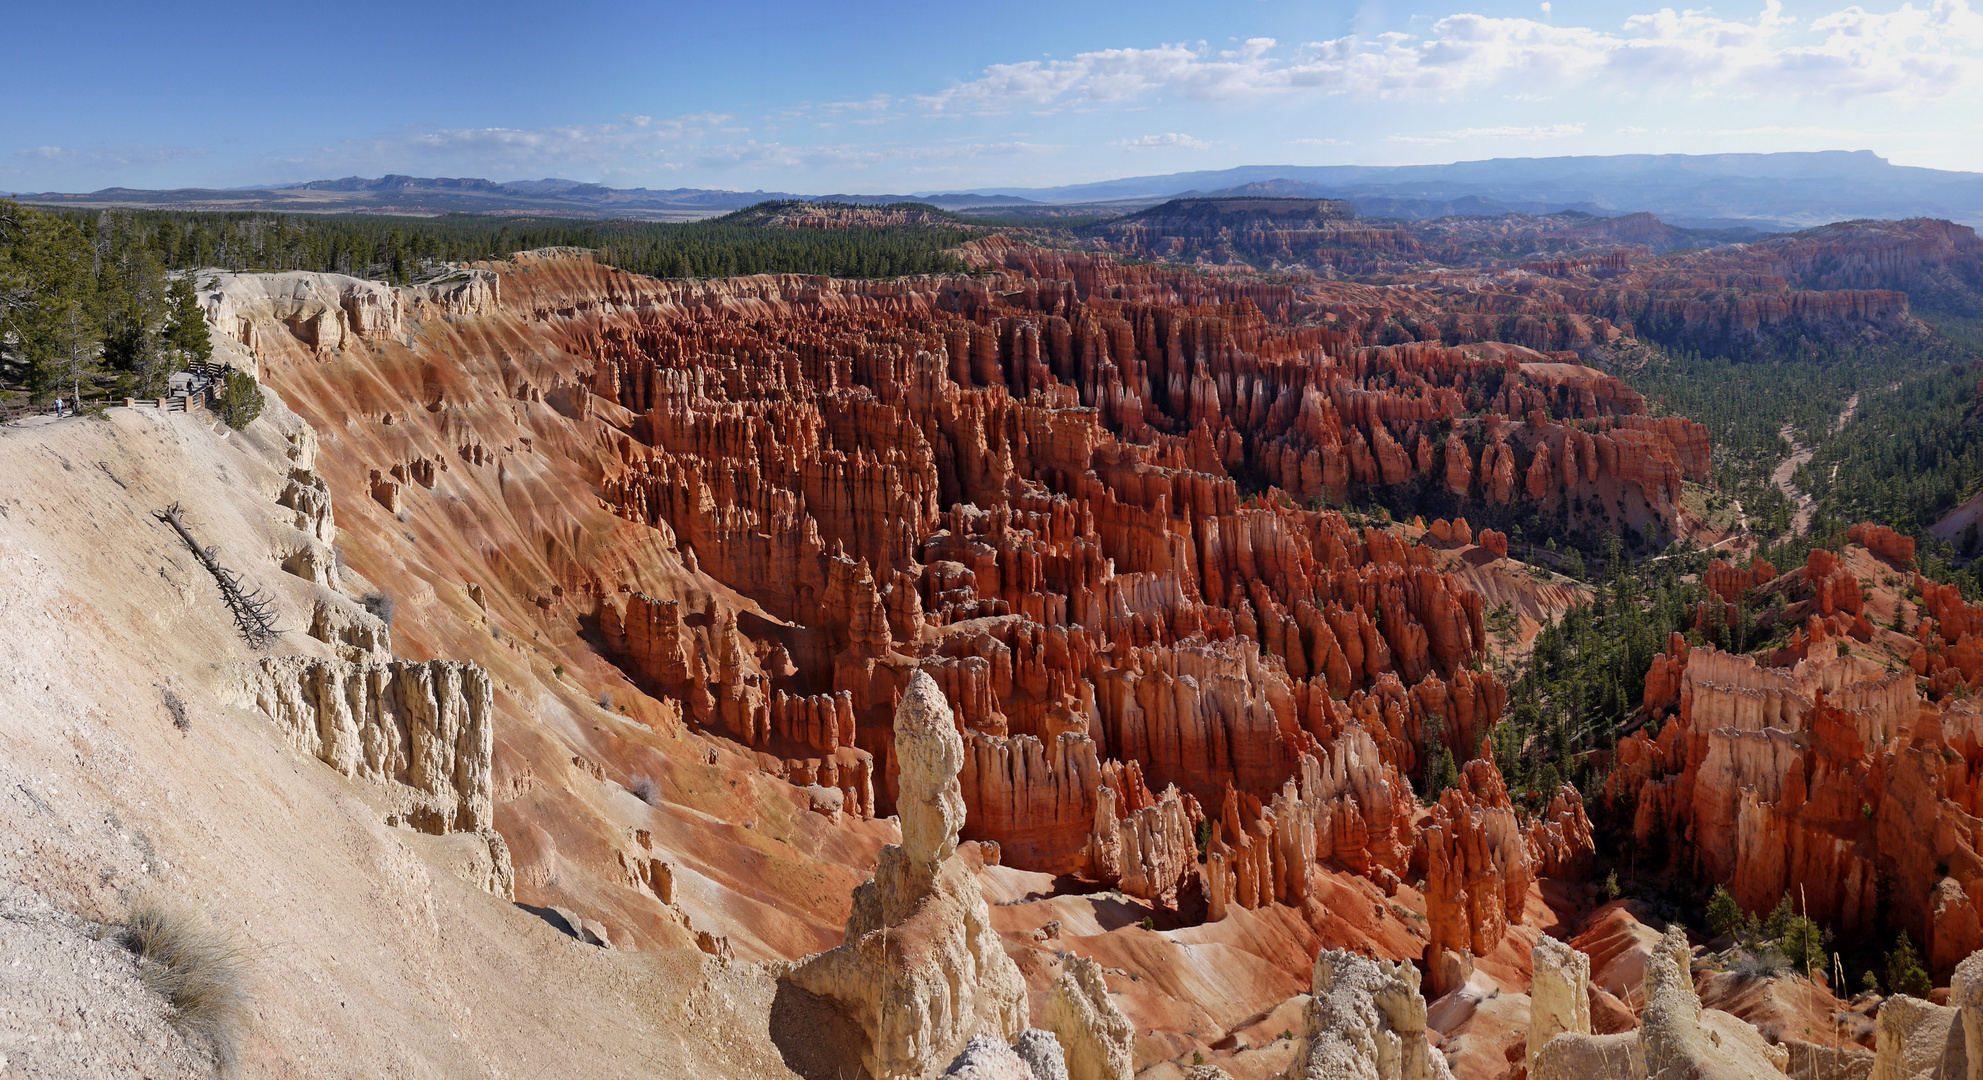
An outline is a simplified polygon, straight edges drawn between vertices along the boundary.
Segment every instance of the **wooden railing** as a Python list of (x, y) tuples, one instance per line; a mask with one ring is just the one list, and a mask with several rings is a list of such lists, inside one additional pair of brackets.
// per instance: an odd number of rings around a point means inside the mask
[[(204, 411), (210, 406), (217, 392), (210, 387), (190, 393), (143, 399), (95, 399), (86, 403), (85, 407), (108, 405), (139, 408), (159, 408), (167, 412), (185, 412)], [(35, 416), (53, 416), (55, 412), (54, 404), (36, 405), (23, 402), (0, 402), (0, 425)], [(65, 406), (65, 415), (75, 415), (73, 405)]]

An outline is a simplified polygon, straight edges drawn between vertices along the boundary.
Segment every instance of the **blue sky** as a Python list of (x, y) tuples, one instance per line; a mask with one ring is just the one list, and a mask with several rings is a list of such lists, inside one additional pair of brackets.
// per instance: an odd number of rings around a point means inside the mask
[(1965, 0), (1762, 2), (1684, 10), (1640, 2), (1417, 0), (1317, 3), (1253, 0), (1133, 3), (864, 4), (358, 3), (336, 5), (93, 3), (15, 5), (8, 64), (0, 67), (0, 191), (247, 185), (388, 172), (515, 179), (557, 176), (629, 186), (892, 192), (1045, 185), (1249, 164), (1395, 164), (1563, 154), (1871, 149), (1900, 164), (1983, 171), (1983, 12)]

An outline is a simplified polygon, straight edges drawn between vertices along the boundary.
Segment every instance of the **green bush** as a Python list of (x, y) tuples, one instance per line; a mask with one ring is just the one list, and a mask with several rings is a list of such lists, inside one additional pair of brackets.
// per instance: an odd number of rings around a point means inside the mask
[(228, 374), (224, 382), (216, 408), (218, 415), (231, 428), (237, 430), (244, 429), (260, 415), (265, 405), (264, 395), (257, 381), (251, 376), (243, 372), (236, 371)]

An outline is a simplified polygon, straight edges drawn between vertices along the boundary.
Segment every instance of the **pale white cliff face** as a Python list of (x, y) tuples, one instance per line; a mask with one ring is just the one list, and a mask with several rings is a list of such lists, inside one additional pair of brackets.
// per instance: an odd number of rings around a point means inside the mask
[[(1875, 1057), (1870, 1080), (1965, 1080), (1978, 1074), (1966, 1038), (1964, 1010), (1956, 1006), (1939, 1006), (1921, 999), (1896, 994), (1881, 1004), (1875, 1035)], [(1970, 965), (1978, 959), (1973, 956), (1963, 964)]]
[(493, 693), (487, 672), (476, 665), (453, 661), (360, 663), (302, 656), (266, 658), (248, 674), (246, 692), (295, 745), (343, 774), (406, 789), (398, 815), (403, 823), (428, 833), (474, 832), (493, 825), (490, 767), (493, 753)]
[(1044, 1028), (1054, 1032), (1066, 1055), (1066, 1067), (1069, 1080), (1129, 1080), (1133, 1075), (1133, 1029), (1111, 998), (1100, 966), (1091, 959), (1070, 955), (1063, 962), (1063, 968), (1045, 1005)]
[[(493, 313), (499, 304), (499, 278), (487, 271), (463, 270), (430, 285), (402, 287), (339, 274), (295, 272), (269, 274), (196, 271), (194, 275), (215, 346), (214, 359), (258, 375), (260, 354), (267, 349), (297, 347), (324, 357), (354, 342), (404, 338), (411, 322), (427, 316), (483, 315)], [(280, 342), (270, 335), (286, 334), (292, 342)]]
[(1589, 1035), (1591, 1031), (1589, 996), (1589, 956), (1545, 935), (1532, 950), (1533, 973), (1527, 1058), (1530, 1075), (1536, 1075), (1536, 1056), (1557, 1034), (1567, 1033)]
[(1768, 1043), (1755, 1028), (1726, 1012), (1703, 1009), (1694, 988), (1691, 972), (1691, 952), (1683, 931), (1676, 927), (1670, 929), (1648, 959), (1646, 977), (1647, 997), (1639, 1038), (1646, 1077), (1697, 1077), (1718, 1080), (1760, 1080), (1782, 1076), (1788, 1063), (1788, 1051)]
[(902, 849), (916, 873), (934, 875), (937, 866), (954, 853), (958, 834), (965, 821), (966, 807), (958, 777), (964, 763), (964, 745), (950, 709), (939, 687), (925, 671), (915, 672), (895, 713), (894, 726), (900, 777), (899, 813), (903, 838)]
[(1950, 982), (1950, 1005), (1959, 1009), (1966, 1051), (1966, 1080), (1983, 1080), (1983, 952), (1973, 953), (1957, 965)]
[(1418, 972), (1409, 963), (1375, 961), (1340, 950), (1327, 950), (1317, 955), (1313, 978), (1313, 998), (1305, 1015), (1302, 1045), (1284, 1077), (1288, 1080), (1450, 1080), (1444, 1057), (1432, 1051), (1426, 1039), (1426, 1004), (1420, 992)]

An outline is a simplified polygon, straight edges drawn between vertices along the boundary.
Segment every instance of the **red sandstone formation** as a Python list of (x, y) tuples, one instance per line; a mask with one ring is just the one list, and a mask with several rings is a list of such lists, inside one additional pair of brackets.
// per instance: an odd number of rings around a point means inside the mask
[[(1646, 418), (1640, 399), (1611, 376), (1509, 347), (1366, 346), (1359, 331), (1304, 324), (1303, 306), (1282, 286), (1213, 280), (1040, 249), (984, 246), (992, 277), (863, 284), (792, 276), (697, 284), (637, 279), (576, 258), (525, 258), (496, 268), (499, 309), (458, 318), (445, 367), (383, 335), (340, 338), (344, 364), (392, 357), (394, 376), (348, 389), (336, 365), (271, 360), (266, 376), (307, 411), (329, 403), (381, 418), (350, 470), (414, 524), (442, 514), (487, 552), (517, 552), (469, 574), (468, 595), (485, 610), (498, 583), (507, 619), (587, 633), (665, 713), (731, 738), (768, 772), (808, 789), (814, 810), (861, 819), (892, 809), (896, 774), (888, 720), (912, 672), (927, 672), (952, 704), (964, 737), (965, 838), (994, 842), (1007, 866), (1092, 876), (1167, 907), (1203, 892), (1212, 914), (1307, 897), (1312, 867), (1332, 863), (1396, 889), (1420, 844), (1410, 777), (1445, 745), (1464, 758), (1499, 718), (1506, 690), (1480, 665), (1484, 604), (1424, 545), (1280, 498), (1243, 499), (1235, 475), (1262, 476), (1299, 502), (1430, 477), (1490, 515), (1517, 498), (1672, 524), (1681, 477), (1705, 475), (1706, 445), (1698, 425)], [(1534, 839), (1502, 822), (1505, 798), (1482, 794), (1443, 811), (1462, 831), (1491, 813), (1499, 868), (1575, 864), (1589, 830), (1564, 806)], [(519, 894), (536, 898), (554, 876), (544, 842), (522, 840)], [(1505, 556), (1506, 538), (1483, 528), (1481, 546)], [(492, 508), (470, 518), (451, 508), (465, 497)], [(1461, 544), (1475, 537), (1464, 519), (1445, 528)], [(495, 409), (469, 387), (502, 387)]]
[[(1480, 760), (1467, 764), (1460, 787), (1446, 790), (1434, 810), (1433, 823), (1423, 836), (1426, 849), (1426, 912), (1431, 934), (1426, 957), (1429, 970), (1437, 977), (1449, 967), (1441, 961), (1445, 951), (1483, 956), (1499, 944), (1510, 922), (1519, 922), (1532, 873), (1531, 862), (1502, 779), (1490, 761)], [(1434, 994), (1455, 989), (1435, 977)]]
[[(1553, 218), (1450, 218), (1398, 226), (1372, 226), (1328, 211), (1303, 215), (1241, 214), (1247, 221), (1214, 222), (1157, 210), (1110, 226), (1097, 248), (1226, 265), (1240, 257), (1300, 282), (1295, 294), (1321, 306), (1335, 323), (1455, 346), (1509, 342), (1543, 352), (1585, 355), (1639, 331), (1738, 348), (1769, 327), (1795, 323), (1807, 333), (1914, 333), (1905, 290), (1936, 275), (1975, 278), (1983, 253), (1973, 230), (1944, 221), (1854, 222), (1753, 244), (1676, 251), (1675, 232), (1647, 213), (1590, 222)], [(1541, 236), (1566, 249), (1564, 257), (1507, 259), (1502, 241), (1519, 236), (1525, 252)], [(1423, 295), (1336, 281), (1342, 274), (1386, 277), (1423, 288)]]
[[(633, 948), (674, 943), (711, 894), (738, 953), (795, 956), (836, 942), (849, 890), (888, 835), (897, 782), (889, 717), (913, 674), (927, 673), (956, 712), (966, 836), (1002, 876), (1084, 875), (1163, 916), (1203, 903), (1220, 942), (1260, 940), (1270, 968), (1327, 940), (1429, 959), (1436, 978), (1511, 948), (1538, 878), (1586, 874), (1593, 848), (1582, 800), (1566, 787), (1531, 821), (1516, 813), (1491, 762), (1466, 762), (1461, 785), (1425, 809), (1409, 783), (1444, 746), (1464, 758), (1499, 719), (1506, 691), (1483, 666), (1486, 580), (1509, 543), (1496, 529), (1521, 504), (1673, 530), (1681, 481), (1707, 477), (1706, 430), (1675, 417), (1652, 418), (1625, 384), (1560, 354), (1473, 337), (1504, 317), (1404, 290), (1215, 279), (988, 241), (972, 251), (985, 276), (864, 283), (786, 276), (692, 283), (643, 280), (572, 258), (522, 258), (480, 275), (470, 299), (404, 292), (254, 326), (264, 376), (323, 431), (354, 573), (410, 586), (398, 640), (416, 654), (496, 648), (495, 822), (515, 853), (519, 899), (581, 905)], [(1707, 584), (1729, 604), (1786, 589), (1798, 628), (1779, 670), (1674, 640), (1643, 688), (1660, 730), (1620, 745), (1611, 795), (1634, 792), (1642, 837), (1677, 830), (1703, 866), (1759, 908), (1796, 882), (1828, 923), (1863, 926), (1871, 873), (1891, 871), (1924, 898), (1902, 914), (1941, 966), (1979, 939), (1977, 857), (1964, 829), (1983, 753), (1953, 687), (1983, 681), (1983, 610), (1925, 581), (1915, 639), (1885, 633), (1890, 597), (1866, 598), (1874, 556), (1854, 547), (1778, 577), (1766, 563), (1711, 568)], [(1365, 527), (1322, 505), (1397, 484), (1448, 497), (1465, 513), (1420, 529)], [(1579, 348), (1617, 336), (1600, 318), (1524, 307), (1510, 335)], [(618, 823), (661, 786), (686, 807), (663, 833)], [(1422, 314), (1456, 344), (1387, 343), (1396, 316)], [(1895, 563), (1913, 556), (1903, 537), (1864, 527), (1852, 536)], [(1925, 683), (1866, 659), (1869, 644), (1911, 655)], [(1130, 927), (1083, 940), (1084, 953), (1141, 950)], [(659, 750), (696, 729), (696, 764)], [(1384, 913), (1421, 903), (1424, 924), (1399, 926)]]
[[(1964, 603), (1953, 589), (1916, 579), (1924, 598), (1918, 640), (1871, 628), (1865, 615), (1872, 605), (1897, 602), (1885, 589), (1866, 599), (1912, 550), (1889, 531), (1858, 525), (1850, 535), (1879, 549), (1813, 550), (1807, 565), (1762, 586), (1797, 598), (1785, 614), (1803, 620), (1791, 647), (1778, 654), (1779, 667), (1675, 640), (1653, 666), (1643, 698), (1650, 713), (1678, 710), (1653, 738), (1643, 730), (1619, 744), (1607, 797), (1633, 796), (1639, 842), (1670, 835), (1675, 857), (1691, 860), (1706, 879), (1722, 882), (1751, 910), (1766, 910), (1791, 889), (1813, 917), (1850, 935), (1876, 930), (1882, 877), (1892, 878), (1890, 918), (1921, 942), (1938, 976), (1983, 943), (1983, 862), (1970, 829), (1983, 770), (1983, 719), (1947, 688), (1983, 678), (1983, 651), (1972, 637), (1983, 607)], [(1709, 573), (1711, 586), (1742, 599), (1747, 572), (1727, 568)], [(1910, 656), (1915, 670), (1894, 667), (1894, 654)]]
[(1913, 561), (1915, 553), (1915, 541), (1884, 525), (1862, 523), (1852, 526), (1848, 531), (1848, 541), (1866, 547), (1877, 555), (1897, 564), (1907, 564)]

